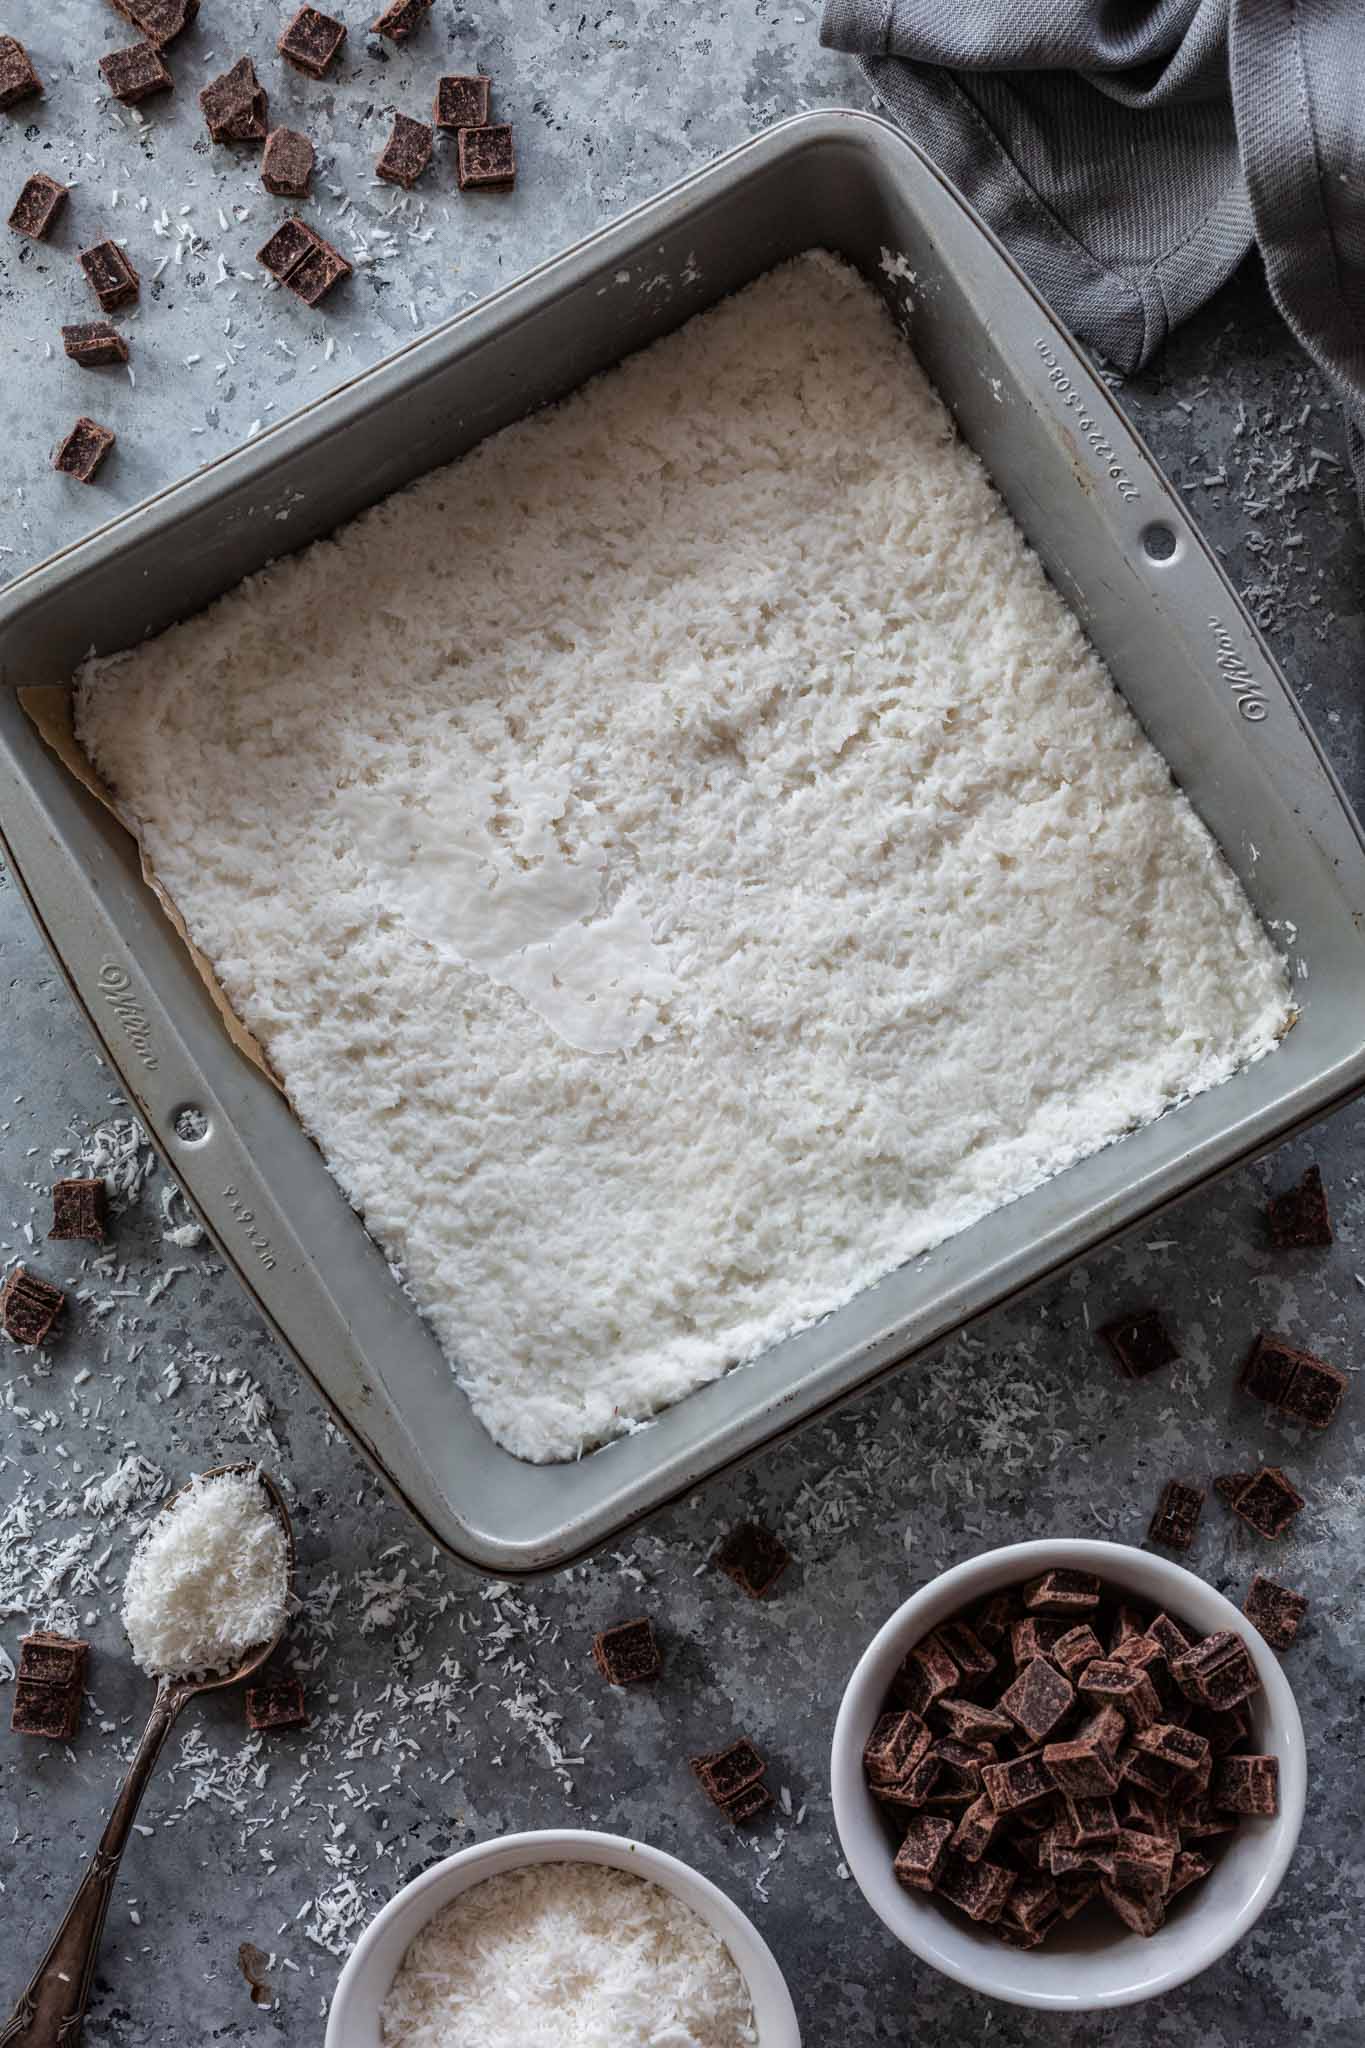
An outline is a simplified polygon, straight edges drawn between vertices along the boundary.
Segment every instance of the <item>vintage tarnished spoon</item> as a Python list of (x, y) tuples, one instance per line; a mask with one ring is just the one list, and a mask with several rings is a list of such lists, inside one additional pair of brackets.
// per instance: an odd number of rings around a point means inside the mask
[[(99, 1842), (46, 1953), (7, 2022), (0, 2026), (0, 2048), (74, 2048), (79, 2039), (107, 1912), (123, 1852), (146, 1787), (164, 1743), (182, 1708), (197, 1694), (241, 1683), (256, 1673), (274, 1651), (284, 1631), (287, 1614), (276, 1634), (227, 1672), (200, 1679), (160, 1678), (150, 1715)], [(295, 1559), (293, 1532), (284, 1500), (275, 1482), (255, 1465), (241, 1463), (212, 1469), (201, 1476), (214, 1477), (233, 1472), (256, 1472), (287, 1539), (287, 1586), (292, 1587)]]

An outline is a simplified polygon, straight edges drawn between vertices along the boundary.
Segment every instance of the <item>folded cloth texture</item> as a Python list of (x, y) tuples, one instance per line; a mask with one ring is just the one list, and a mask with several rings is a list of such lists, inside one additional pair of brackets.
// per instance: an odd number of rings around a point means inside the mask
[(1124, 372), (1145, 364), (1173, 327), (1205, 302), (1256, 245), (1278, 310), (1342, 397), (1353, 466), (1365, 509), (1365, 0), (825, 0), (820, 38), (828, 47), (857, 54), (883, 103), (985, 218), (1071, 329)]

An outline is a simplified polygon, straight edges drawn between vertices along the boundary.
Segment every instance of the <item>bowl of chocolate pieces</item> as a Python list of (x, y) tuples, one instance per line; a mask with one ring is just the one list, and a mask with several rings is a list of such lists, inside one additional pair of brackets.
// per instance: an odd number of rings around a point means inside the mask
[(1291, 1690), (1270, 1647), (1224, 1596), (1179, 1566), (1143, 1551), (1101, 1542), (1058, 1540), (997, 1548), (948, 1571), (906, 1602), (878, 1633), (852, 1673), (832, 1742), (832, 1792), (837, 1829), (851, 1875), (884, 1924), (916, 1955), (970, 1988), (1018, 2004), (1077, 2011), (1125, 2005), (1164, 1992), (1204, 1970), (1247, 1932), (1270, 1902), (1294, 1852), (1305, 1804), (1306, 1761), (1302, 1725)]

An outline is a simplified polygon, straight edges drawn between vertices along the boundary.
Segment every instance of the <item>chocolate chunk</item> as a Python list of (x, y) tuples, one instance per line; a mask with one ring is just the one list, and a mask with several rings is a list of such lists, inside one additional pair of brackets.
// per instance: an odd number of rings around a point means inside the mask
[(398, 42), (406, 41), (426, 22), (433, 0), (392, 0), (392, 4), (371, 23), (372, 32)]
[(1073, 1623), (1066, 1618), (1054, 1616), (1032, 1616), (1017, 1620), (1012, 1624), (1010, 1634), (1011, 1651), (1015, 1665), (1021, 1667), (1040, 1657), (1049, 1657), (1058, 1642), (1071, 1630)]
[(1148, 1540), (1172, 1548), (1186, 1551), (1193, 1541), (1201, 1516), (1205, 1496), (1203, 1490), (1177, 1480), (1171, 1480), (1166, 1483), (1148, 1530)]
[(1278, 1249), (1330, 1246), (1334, 1242), (1327, 1200), (1320, 1169), (1311, 1164), (1295, 1187), (1270, 1199), (1268, 1205), (1268, 1218), (1271, 1242)]
[(746, 1787), (729, 1799), (721, 1803), (724, 1811), (735, 1825), (742, 1825), (755, 1818), (773, 1805), (773, 1796), (767, 1787), (760, 1782)]
[(1125, 1888), (1151, 1888), (1163, 1893), (1169, 1881), (1176, 1851), (1174, 1837), (1148, 1833), (1130, 1829), (1120, 1829), (1115, 1838), (1113, 1848), (1115, 1881)]
[(0, 111), (6, 110), (27, 98), (43, 94), (43, 87), (23, 45), (16, 39), (7, 35), (0, 35)]
[(21, 1639), (17, 1677), (78, 1691), (83, 1685), (89, 1646), (85, 1640), (64, 1637), (54, 1632), (39, 1629)]
[(1065, 1615), (1074, 1618), (1080, 1614), (1092, 1611), (1099, 1605), (1101, 1591), (1099, 1578), (1095, 1574), (1067, 1569), (1054, 1569), (1029, 1582), (1024, 1589), (1024, 1604), (1030, 1614)]
[(460, 129), (457, 138), (457, 183), (461, 190), (476, 188), (510, 188), (515, 182), (516, 166), (512, 127), (508, 125), (488, 125), (480, 128)]
[(1150, 1938), (1160, 1930), (1165, 1918), (1165, 1906), (1162, 1892), (1150, 1886), (1126, 1886), (1106, 1877), (1100, 1881), (1101, 1896), (1120, 1920), (1133, 1932), (1145, 1938)]
[(1091, 1661), (1103, 1658), (1103, 1647), (1088, 1624), (1080, 1624), (1058, 1639), (1050, 1652), (1051, 1660), (1066, 1677), (1073, 1680), (1078, 1671)]
[(593, 1658), (601, 1675), (612, 1685), (620, 1686), (656, 1678), (662, 1669), (661, 1655), (655, 1638), (652, 1623), (648, 1618), (640, 1618), (613, 1627), (596, 1635), (592, 1647)]
[(1003, 1762), (983, 1765), (981, 1771), (982, 1785), (997, 1813), (1011, 1813), (1036, 1801), (1050, 1798), (1055, 1791), (1055, 1782), (1045, 1764), (1042, 1755), (1036, 1754), (1009, 1759)]
[(433, 146), (433, 132), (430, 126), (401, 113), (395, 113), (393, 130), (375, 164), (376, 174), (383, 180), (411, 189), (430, 165)]
[(948, 1695), (937, 1701), (930, 1711), (948, 1735), (974, 1747), (987, 1747), (1013, 1733), (1014, 1725), (1006, 1716), (975, 1702), (964, 1700)]
[(1051, 1877), (1019, 1876), (1006, 1899), (997, 1931), (1005, 1940), (1021, 1934), (1028, 1946), (1037, 1945), (1061, 1916), (1061, 1904), (1057, 1889)]
[(1081, 1695), (1096, 1706), (1113, 1705), (1122, 1710), (1131, 1727), (1140, 1728), (1155, 1724), (1160, 1718), (1160, 1701), (1147, 1672), (1128, 1662), (1113, 1658), (1106, 1660), (1097, 1660), (1085, 1668), (1076, 1684)]
[(19, 1677), (15, 1682), (11, 1721), (13, 1732), (70, 1741), (79, 1730), (81, 1695), (79, 1687), (56, 1684), (36, 1679)]
[(316, 306), (340, 282), (351, 275), (351, 265), (333, 246), (319, 238), (317, 246), (305, 256), (286, 281), (287, 288), (309, 306)]
[(962, 1743), (951, 1737), (944, 1737), (933, 1743), (928, 1754), (938, 1761), (940, 1768), (933, 1794), (935, 1805), (967, 1806), (981, 1794), (983, 1751)]
[(1125, 1778), (1160, 1797), (1177, 1792), (1184, 1785), (1193, 1785), (1210, 1760), (1210, 1747), (1206, 1737), (1194, 1731), (1169, 1723), (1158, 1723), (1149, 1729), (1138, 1731), (1123, 1766)]
[(1082, 1847), (1096, 1842), (1107, 1843), (1117, 1834), (1118, 1825), (1112, 1798), (1106, 1794), (1087, 1795), (1063, 1794), (1063, 1802), (1073, 1847)]
[(277, 49), (294, 67), (316, 79), (321, 79), (342, 48), (348, 34), (345, 25), (310, 6), (302, 6), (277, 40)]
[(1165, 1797), (1129, 1780), (1125, 1780), (1118, 1795), (1118, 1813), (1121, 1829), (1175, 1841), (1177, 1832), (1170, 1803)]
[(104, 427), (85, 416), (80, 416), (53, 456), (53, 468), (86, 484), (91, 483), (106, 455), (115, 444), (116, 437), (112, 430)]
[(766, 1761), (748, 1740), (742, 1737), (722, 1751), (692, 1759), (692, 1769), (713, 1804), (725, 1806), (743, 1792), (760, 1782), (766, 1771)]
[(199, 101), (212, 140), (216, 143), (254, 143), (265, 139), (268, 127), (268, 99), (257, 78), (251, 57), (243, 56), (229, 70), (210, 82), (199, 94)]
[(1002, 1823), (1002, 1817), (988, 1794), (983, 1791), (962, 1813), (952, 1837), (953, 1850), (968, 1861), (977, 1862), (990, 1847), (993, 1839)]
[(1092, 1876), (1080, 1874), (1053, 1879), (1059, 1899), (1062, 1916), (1068, 1920), (1075, 1918), (1099, 1893), (1099, 1878)]
[(135, 104), (153, 95), (173, 89), (173, 79), (157, 47), (149, 41), (144, 40), (100, 58), (99, 66), (112, 95), (122, 103)]
[(21, 1345), (38, 1346), (45, 1342), (65, 1304), (65, 1293), (19, 1264), (12, 1270), (0, 1291), (0, 1323), (10, 1338)]
[(1309, 1604), (1307, 1597), (1284, 1587), (1258, 1572), (1253, 1578), (1243, 1606), (1243, 1613), (1271, 1647), (1277, 1650), (1285, 1650), (1293, 1645)]
[(762, 1526), (750, 1521), (736, 1526), (713, 1553), (712, 1563), (753, 1599), (764, 1598), (769, 1594), (791, 1561), (791, 1555), (780, 1541)]
[(864, 1748), (863, 1757), (864, 1771), (869, 1784), (874, 1786), (893, 1784), (917, 1763), (928, 1752), (933, 1739), (930, 1731), (918, 1716), (908, 1711), (883, 1714), (878, 1720)]
[(1304, 1499), (1293, 1487), (1279, 1468), (1263, 1467), (1238, 1494), (1236, 1500), (1230, 1503), (1235, 1513), (1267, 1539), (1276, 1539), (1282, 1536), (1305, 1505)]
[(1110, 1640), (1111, 1654), (1116, 1653), (1123, 1641), (1129, 1637), (1146, 1634), (1145, 1622), (1138, 1612), (1126, 1604), (1120, 1604), (1116, 1612)]
[(910, 1822), (892, 1866), (895, 1879), (905, 1887), (921, 1891), (933, 1891), (954, 1829), (952, 1821), (934, 1816), (916, 1815)]
[(111, 0), (117, 11), (159, 49), (164, 49), (191, 25), (199, 12), (200, 0)]
[(104, 311), (109, 312), (136, 298), (139, 292), (139, 277), (123, 250), (116, 242), (105, 240), (80, 253), (78, 260)]
[(266, 140), (261, 167), (261, 180), (265, 189), (276, 196), (300, 198), (307, 196), (316, 154), (311, 141), (299, 132), (281, 127), (271, 131)]
[[(101, 1177), (68, 1179), (56, 1182), (52, 1188), (53, 1222), (49, 1235), (52, 1239), (104, 1241), (107, 1205), (106, 1185)], [(115, 330), (106, 323), (97, 322), (61, 331), (68, 355), (76, 354), (67, 336), (78, 336), (77, 349), (85, 348), (87, 361), (93, 348), (105, 351), (94, 358), (99, 361), (127, 360), (127, 347)]]
[[(92, 368), (124, 363), (129, 359), (128, 344), (113, 326), (103, 320), (62, 327), (61, 332), (65, 354), (81, 367)], [(55, 1228), (51, 1235), (59, 1235)], [(86, 1235), (83, 1231), (72, 1235)]]
[(490, 79), (481, 75), (448, 75), (438, 78), (433, 109), (434, 126), (450, 131), (487, 125), (490, 112)]
[(1345, 1374), (1313, 1354), (1290, 1346), (1284, 1339), (1264, 1331), (1256, 1339), (1240, 1377), (1243, 1388), (1296, 1421), (1316, 1429), (1326, 1428), (1334, 1420), (1349, 1382)]
[(934, 1639), (954, 1662), (967, 1689), (976, 1689), (996, 1671), (998, 1661), (968, 1624), (955, 1620), (943, 1624), (933, 1632)]
[(1017, 1873), (983, 1859), (974, 1863), (951, 1853), (944, 1858), (937, 1885), (939, 1894), (977, 1923), (997, 1920), (1017, 1879)]
[(1026, 1666), (1000, 1699), (999, 1705), (1034, 1742), (1040, 1742), (1051, 1732), (1073, 1704), (1076, 1695), (1071, 1682), (1044, 1658), (1036, 1658)]
[(335, 249), (298, 217), (289, 216), (257, 252), (257, 259), (270, 273), (308, 304), (316, 304), (334, 284), (350, 274), (351, 266)]
[(884, 1804), (897, 1808), (917, 1809), (925, 1805), (936, 1789), (944, 1765), (931, 1744), (930, 1748), (914, 1760), (893, 1780), (870, 1786), (874, 1797)]
[(1112, 1876), (1114, 1867), (1113, 1845), (1109, 1843), (1095, 1843), (1077, 1846), (1069, 1841), (1070, 1823), (1063, 1821), (1050, 1827), (1042, 1839), (1044, 1866), (1055, 1879), (1079, 1873)]
[(1187, 1696), (1198, 1704), (1216, 1711), (1224, 1711), (1240, 1705), (1259, 1690), (1261, 1683), (1253, 1661), (1241, 1637), (1231, 1631), (1217, 1631), (1204, 1638), (1172, 1666), (1173, 1676)]
[(1011, 1626), (1020, 1613), (1017, 1599), (1009, 1593), (999, 1593), (990, 1597), (972, 1617), (972, 1626), (979, 1640), (988, 1648), (995, 1652), (1001, 1651), (1009, 1642)]
[(1180, 1354), (1157, 1311), (1148, 1310), (1109, 1323), (1098, 1332), (1110, 1349), (1123, 1373), (1129, 1378), (1142, 1379), (1177, 1360)]
[(1250, 1717), (1243, 1704), (1239, 1703), (1230, 1709), (1222, 1710), (1199, 1709), (1190, 1725), (1209, 1740), (1211, 1752), (1215, 1757), (1226, 1754), (1246, 1741), (1250, 1733)]
[(1211, 1790), (1212, 1804), (1220, 1811), (1259, 1817), (1272, 1816), (1278, 1812), (1278, 1757), (1271, 1755), (1236, 1755), (1223, 1758), (1215, 1768)]
[(248, 1726), (255, 1732), (283, 1730), (307, 1726), (308, 1722), (302, 1685), (295, 1677), (277, 1677), (262, 1685), (247, 1688), (245, 1694), (245, 1713)]
[(906, 1656), (893, 1681), (892, 1691), (896, 1702), (923, 1716), (937, 1699), (957, 1688), (959, 1681), (957, 1666), (940, 1641), (931, 1634)]
[(1163, 1612), (1155, 1617), (1148, 1625), (1146, 1634), (1160, 1645), (1168, 1663), (1191, 1647), (1191, 1640), (1174, 1620)]
[(33, 173), (26, 179), (8, 218), (8, 225), (15, 231), (36, 242), (45, 239), (65, 204), (69, 188), (42, 173)]
[(1186, 1841), (1210, 1838), (1233, 1831), (1235, 1823), (1217, 1810), (1207, 1792), (1193, 1795), (1182, 1803), (1179, 1810), (1179, 1822), (1182, 1839)]
[(1047, 1745), (1042, 1752), (1043, 1763), (1053, 1785), (1063, 1793), (1079, 1798), (1111, 1795), (1120, 1781), (1115, 1757), (1094, 1737), (1079, 1736), (1069, 1740)]
[(1253, 1475), (1248, 1473), (1230, 1473), (1214, 1477), (1213, 1489), (1229, 1507), (1235, 1507), (1236, 1503), (1251, 1482)]
[(1174, 1858), (1171, 1877), (1167, 1892), (1167, 1904), (1181, 1892), (1208, 1875), (1213, 1867), (1210, 1859), (1194, 1851), (1183, 1849)]

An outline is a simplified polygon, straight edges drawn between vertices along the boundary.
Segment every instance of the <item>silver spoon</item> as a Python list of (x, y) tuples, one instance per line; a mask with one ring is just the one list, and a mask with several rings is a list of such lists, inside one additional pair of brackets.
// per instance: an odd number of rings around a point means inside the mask
[[(272, 1654), (285, 1630), (283, 1620), (279, 1631), (229, 1672), (201, 1679), (163, 1678), (158, 1681), (151, 1713), (104, 1830), (79, 1885), (38, 1969), (0, 2032), (0, 2048), (74, 2048), (79, 2039), (107, 1912), (122, 1855), (145, 1789), (165, 1740), (182, 1708), (194, 1695), (242, 1682), (252, 1676)], [(233, 1464), (204, 1473), (203, 1478), (244, 1471), (257, 1473), (285, 1534), (287, 1586), (292, 1587), (295, 1553), (292, 1525), (282, 1496), (274, 1481), (253, 1464)]]

